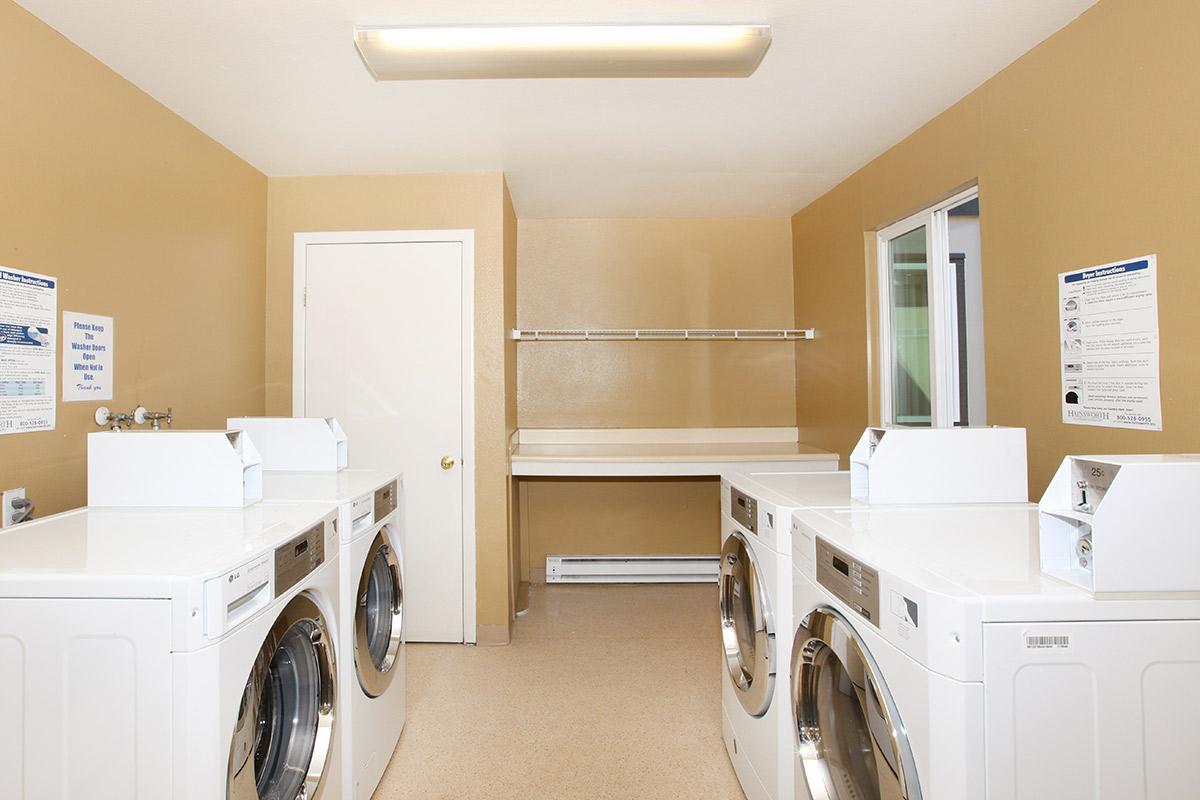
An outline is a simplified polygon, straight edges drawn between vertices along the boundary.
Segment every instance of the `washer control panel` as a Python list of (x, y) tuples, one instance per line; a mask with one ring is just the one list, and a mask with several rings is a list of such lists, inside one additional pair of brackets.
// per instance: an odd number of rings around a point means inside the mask
[(280, 596), (324, 563), (325, 557), (325, 523), (321, 522), (283, 545), (276, 548), (274, 555), (275, 579), (275, 597)]
[(731, 515), (735, 521), (752, 533), (757, 534), (757, 501), (753, 498), (735, 488), (730, 487), (730, 503)]
[(872, 624), (879, 628), (880, 605), (878, 571), (862, 563), (818, 536), (816, 540), (816, 577), (819, 584)]
[(396, 509), (398, 501), (398, 486), (396, 480), (376, 490), (374, 497), (374, 516), (375, 520), (380, 520), (387, 515)]

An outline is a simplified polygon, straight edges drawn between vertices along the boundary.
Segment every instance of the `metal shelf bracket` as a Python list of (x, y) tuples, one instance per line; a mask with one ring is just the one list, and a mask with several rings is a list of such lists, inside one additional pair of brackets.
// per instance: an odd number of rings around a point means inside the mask
[(642, 329), (608, 329), (573, 328), (569, 329), (513, 329), (510, 337), (517, 341), (791, 341), (815, 338), (815, 329), (668, 329), (664, 328)]

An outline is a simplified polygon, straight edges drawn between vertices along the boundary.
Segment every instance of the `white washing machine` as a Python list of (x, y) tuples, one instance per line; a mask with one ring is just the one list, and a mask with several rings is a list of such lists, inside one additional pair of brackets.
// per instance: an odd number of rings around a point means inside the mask
[(401, 737), (406, 715), (404, 632), (404, 595), (402, 477), (395, 473), (361, 469), (343, 469), (336, 472), (264, 472), (263, 489), (266, 500), (311, 500), (336, 505), (340, 529), (341, 617), (339, 641), (346, 643), (346, 655), (340, 662), (343, 797), (347, 800), (365, 800), (373, 794)]
[(26, 523), (0, 533), (0, 753), (0, 797), (33, 800), (220, 800), (333, 800), (340, 797), (337, 689), (337, 535), (333, 509), (321, 504), (260, 504), (244, 509), (82, 509)]
[(725, 668), (722, 683), (723, 724), (725, 745), (748, 799), (786, 800), (792, 796), (791, 733), (786, 676), (793, 628), (790, 575), (792, 512), (799, 508), (851, 505), (849, 472), (733, 473), (722, 477), (722, 549), (720, 583), (720, 606)]
[(779, 497), (744, 475), (734, 474), (721, 478), (722, 538), (719, 580), (719, 600), (723, 657), (722, 686), (723, 738), (738, 777), (748, 800), (777, 800), (790, 796), (791, 776), (787, 764), (786, 734), (790, 727), (784, 689), (788, 642), (787, 632), (791, 630), (791, 587), (787, 579), (790, 562), (790, 508), (778, 505)]
[(1126, 595), (1104, 599), (1040, 574), (1037, 507), (1024, 504), (797, 510), (793, 580), (795, 630), (790, 671), (791, 744), (797, 800), (904, 798), (908, 800), (1119, 800), (1191, 798), (1200, 784), (1200, 759), (1195, 758), (1195, 720), (1200, 718), (1200, 595)]

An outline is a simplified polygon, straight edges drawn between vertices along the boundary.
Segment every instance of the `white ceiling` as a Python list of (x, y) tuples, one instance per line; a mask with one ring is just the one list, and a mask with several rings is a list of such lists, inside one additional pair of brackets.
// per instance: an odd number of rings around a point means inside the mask
[[(18, 3), (269, 176), (504, 170), (520, 217), (735, 216), (792, 214), (944, 109), (1086, 9), (1093, 0), (487, 0), (22, 0)], [(601, 22), (673, 22), (770, 22), (775, 38), (758, 72), (748, 79), (636, 79), (374, 82), (359, 59), (351, 37), (353, 24)]]

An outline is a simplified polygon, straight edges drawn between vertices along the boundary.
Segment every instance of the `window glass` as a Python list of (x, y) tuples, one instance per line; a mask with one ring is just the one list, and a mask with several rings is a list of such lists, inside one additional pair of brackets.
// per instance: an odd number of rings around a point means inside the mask
[(892, 350), (892, 399), (893, 419), (896, 424), (912, 426), (929, 426), (932, 420), (930, 353), (929, 275), (925, 225), (891, 239), (888, 243), (890, 282)]

